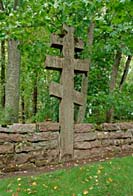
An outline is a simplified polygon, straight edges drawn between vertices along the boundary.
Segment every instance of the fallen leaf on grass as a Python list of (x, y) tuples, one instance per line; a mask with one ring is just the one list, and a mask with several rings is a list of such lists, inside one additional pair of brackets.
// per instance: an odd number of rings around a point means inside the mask
[(58, 189), (58, 186), (54, 186), (53, 189), (56, 190)]
[(21, 181), (21, 178), (17, 178), (17, 181)]
[(83, 181), (88, 182), (89, 182), (89, 178), (88, 180), (87, 178)]
[(89, 190), (92, 190), (93, 188), (94, 187), (90, 187)]
[(21, 190), (21, 188), (17, 188), (17, 192), (20, 192)]
[(101, 170), (105, 168), (103, 166), (99, 166), (100, 171)]
[(83, 195), (87, 195), (88, 194), (88, 190), (84, 190), (83, 193)]
[(75, 192), (74, 194), (73, 192), (72, 196), (76, 196)]
[(47, 188), (49, 187), (45, 184), (42, 185), (46, 188)]
[(37, 183), (36, 182), (32, 182), (31, 186), (32, 185), (33, 186), (37, 186)]
[(108, 178), (107, 181), (108, 183), (112, 183), (113, 182), (112, 178)]
[(18, 196), (18, 192), (14, 193), (13, 192), (12, 196)]
[(31, 192), (31, 189), (29, 188), (28, 187), (26, 191), (28, 192)]
[(101, 170), (99, 170), (98, 169), (97, 174), (100, 174), (101, 172)]
[(37, 192), (36, 190), (33, 190), (29, 188), (27, 189), (26, 190), (26, 191), (28, 195), (33, 194)]

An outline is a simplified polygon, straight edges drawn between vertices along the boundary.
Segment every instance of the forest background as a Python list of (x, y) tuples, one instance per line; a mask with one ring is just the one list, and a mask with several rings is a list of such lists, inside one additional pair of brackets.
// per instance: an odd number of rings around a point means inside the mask
[(75, 121), (80, 122), (98, 123), (116, 121), (129, 121), (133, 120), (133, 63), (132, 59), (133, 47), (132, 25), (133, 7), (131, 0), (41, 0), (0, 0), (0, 42), (1, 46), (0, 51), (0, 124), (6, 125), (16, 122), (39, 122), (47, 120), (58, 121), (59, 105), (59, 100), (49, 96), (49, 85), (52, 80), (59, 82), (60, 74), (56, 71), (45, 70), (45, 59), (47, 54), (52, 55), (60, 55), (59, 49), (50, 49), (50, 37), (52, 33), (63, 34), (61, 25), (66, 24), (75, 27), (75, 37), (81, 38), (85, 44), (84, 51), (80, 54), (75, 54), (81, 59), (87, 58), (90, 66), (90, 70), (87, 77), (81, 74), (75, 75), (74, 84), (76, 90), (82, 91), (86, 94), (82, 111), (79, 110), (78, 106), (75, 106)]

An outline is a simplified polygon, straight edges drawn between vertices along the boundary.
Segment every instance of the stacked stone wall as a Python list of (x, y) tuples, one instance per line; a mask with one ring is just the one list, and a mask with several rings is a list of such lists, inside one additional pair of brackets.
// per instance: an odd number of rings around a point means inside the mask
[(104, 124), (97, 126), (85, 124), (83, 125), (77, 125), (77, 127), (75, 127), (74, 142), (74, 158), (83, 159), (85, 158), (100, 157), (101, 159), (106, 156), (106, 157), (110, 157), (122, 154), (132, 154), (133, 152), (133, 123), (119, 123), (111, 124), (104, 123)]
[(20, 170), (27, 170), (39, 167), (46, 165), (50, 163), (58, 162), (59, 158), (59, 129), (58, 124), (48, 123), (43, 124), (41, 123), (37, 125), (35, 124), (15, 124), (6, 128), (0, 127), (0, 168), (1, 172), (4, 172)]
[[(60, 158), (60, 136), (59, 123), (46, 122), (45, 123), (31, 124), (16, 124), (9, 126), (6, 128), (0, 126), (0, 173), (6, 172), (35, 169), (38, 168), (43, 167), (50, 164), (57, 164), (62, 161)], [(122, 153), (129, 154), (133, 154), (133, 123), (121, 123), (109, 124), (105, 123), (100, 125), (84, 124), (79, 124), (75, 125), (74, 130), (74, 136), (73, 151), (74, 153), (73, 158), (74, 160), (81, 159), (86, 159), (98, 157), (101, 159), (104, 157), (116, 156)]]

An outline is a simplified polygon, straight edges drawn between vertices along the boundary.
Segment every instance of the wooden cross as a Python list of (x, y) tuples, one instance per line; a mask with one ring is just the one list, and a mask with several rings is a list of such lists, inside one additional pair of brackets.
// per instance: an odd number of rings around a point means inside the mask
[(61, 76), (60, 83), (52, 82), (50, 86), (50, 95), (52, 95), (61, 99), (59, 111), (60, 134), (60, 146), (61, 152), (60, 150), (61, 157), (73, 157), (73, 139), (74, 117), (74, 103), (80, 105), (80, 107), (83, 103), (83, 97), (81, 93), (81, 92), (74, 90), (74, 72), (85, 73), (87, 73), (89, 68), (88, 61), (88, 60), (75, 59), (74, 56), (75, 52), (79, 52), (84, 49), (83, 48), (83, 44), (82, 40), (74, 39), (74, 28), (63, 25), (64, 35), (60, 37), (54, 34), (52, 35), (51, 44), (52, 47), (61, 49), (63, 53), (63, 57), (60, 57), (48, 56), (47, 55), (45, 64), (47, 69), (52, 69), (61, 70)]

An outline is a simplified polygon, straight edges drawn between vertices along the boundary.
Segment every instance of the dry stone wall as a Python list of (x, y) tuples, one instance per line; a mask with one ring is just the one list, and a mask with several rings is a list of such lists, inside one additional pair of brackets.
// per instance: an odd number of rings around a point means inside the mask
[(83, 125), (77, 125), (77, 129), (75, 126), (74, 145), (74, 158), (76, 158), (80, 159), (98, 157), (102, 159), (104, 157), (110, 157), (123, 154), (132, 154), (133, 152), (133, 123), (121, 123), (109, 124), (105, 123), (103, 124), (98, 126), (88, 125), (89, 124)]
[[(6, 172), (26, 170), (34, 169), (42, 167), (49, 164), (60, 163), (60, 138), (59, 123), (44, 122), (46, 123), (32, 124), (16, 124), (9, 126), (6, 128), (0, 127), (0, 173)], [(98, 157), (101, 159), (106, 156), (115, 156), (124, 153), (133, 154), (133, 123), (123, 123), (107, 124), (105, 123), (97, 126), (90, 124), (79, 124), (75, 125), (74, 130), (74, 141), (73, 145), (74, 153), (73, 159), (90, 159), (94, 157)]]
[(59, 158), (59, 128), (58, 124), (50, 124), (48, 123), (42, 124), (41, 123), (37, 125), (35, 124), (15, 124), (6, 128), (0, 127), (0, 168), (1, 172), (4, 172), (20, 170), (27, 170), (43, 166), (49, 164), (50, 162), (55, 163), (53, 162), (58, 162)]

